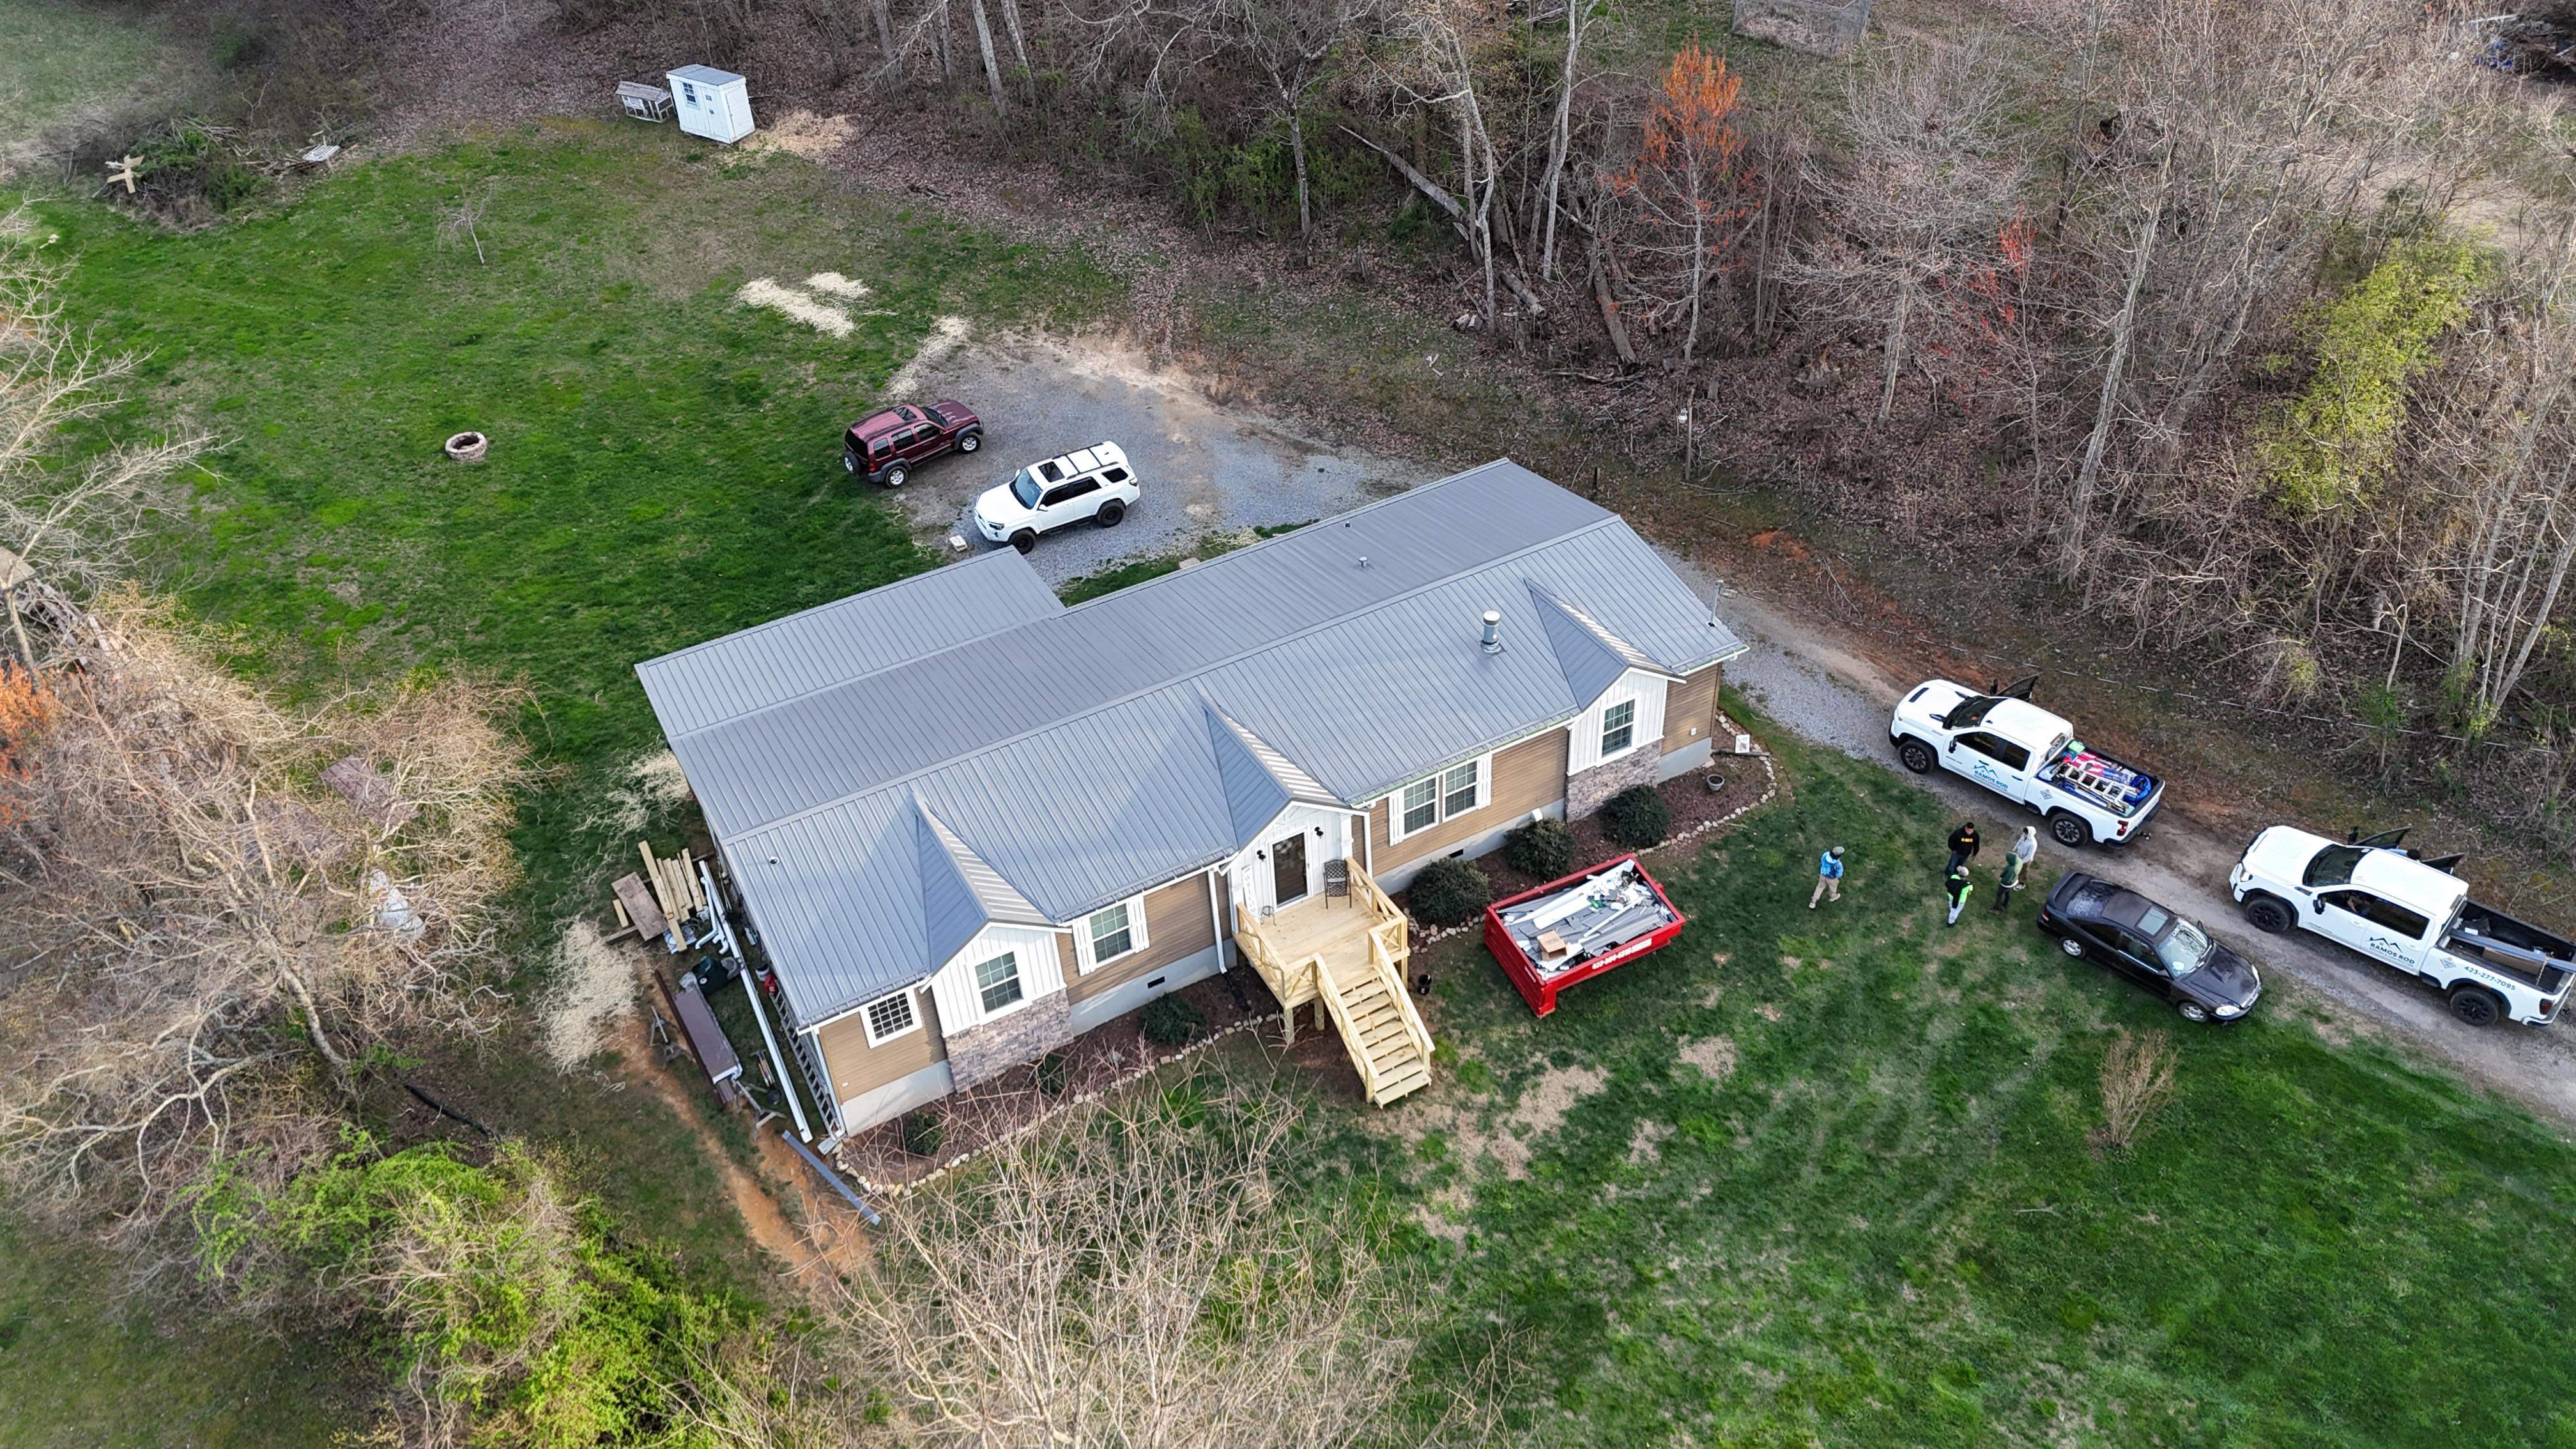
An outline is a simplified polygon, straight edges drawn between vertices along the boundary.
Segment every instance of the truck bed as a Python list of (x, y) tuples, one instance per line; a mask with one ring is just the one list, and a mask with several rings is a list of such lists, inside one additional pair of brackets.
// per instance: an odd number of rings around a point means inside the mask
[(2124, 817), (2136, 814), (2154, 795), (2158, 786), (2157, 778), (2099, 749), (2070, 745), (2040, 771), (2041, 778), (2063, 791), (2089, 801)]
[(2474, 901), (2464, 901), (2443, 937), (2442, 948), (2533, 985), (2553, 995), (2576, 969), (2576, 944)]

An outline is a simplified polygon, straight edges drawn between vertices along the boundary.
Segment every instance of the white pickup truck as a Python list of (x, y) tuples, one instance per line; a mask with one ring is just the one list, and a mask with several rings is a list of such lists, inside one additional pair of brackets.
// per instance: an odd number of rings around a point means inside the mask
[(2299, 926), (2429, 982), (2444, 992), (2456, 1017), (2482, 1027), (2501, 1017), (2533, 1025), (2550, 1022), (2576, 974), (2576, 945), (2469, 899), (2468, 886), (2448, 870), (2458, 856), (2427, 861), (2400, 847), (2404, 830), (2343, 844), (2288, 826), (2273, 826), (2257, 834), (2230, 875), (2231, 888), (2251, 924), (2271, 934)]
[(2065, 846), (2126, 844), (2143, 836), (2148, 819), (2160, 805), (2164, 787), (2156, 778), (2079, 741), (2069, 721), (2033, 704), (2027, 698), (2035, 677), (1984, 694), (1944, 678), (1928, 681), (1909, 691), (1894, 713), (1889, 735), (1905, 768), (1920, 775), (1943, 767), (2043, 816), (2052, 837)]

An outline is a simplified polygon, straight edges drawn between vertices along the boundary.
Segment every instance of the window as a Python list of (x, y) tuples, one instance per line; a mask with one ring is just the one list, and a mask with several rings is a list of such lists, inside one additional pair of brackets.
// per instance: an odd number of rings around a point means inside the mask
[(1405, 787), (1402, 798), (1401, 834), (1409, 835), (1429, 828), (1440, 820), (1439, 784), (1436, 778), (1428, 778)]
[(910, 990), (906, 989), (868, 1004), (863, 1010), (869, 1044), (873, 1046), (913, 1030), (919, 1024)]
[(2395, 933), (2405, 940), (2418, 940), (2424, 935), (2429, 925), (2428, 918), (2365, 892), (2354, 890), (2327, 894), (2321, 898), (2328, 906), (2360, 917)]
[(1129, 475), (1126, 469), (1113, 467), (1102, 474), (1102, 479), (1105, 483), (1114, 485), (1126, 481)]
[(1476, 807), (1482, 762), (1477, 759), (1452, 768), (1441, 776), (1442, 814), (1452, 816), (1471, 810)]
[(984, 1012), (991, 1013), (1022, 999), (1023, 989), (1015, 953), (1007, 952), (976, 966), (976, 976)]
[(1123, 956), (1136, 949), (1139, 944), (1132, 922), (1133, 918), (1129, 903), (1122, 902), (1095, 913), (1088, 919), (1092, 961), (1095, 966)]
[(1050, 507), (1063, 504), (1098, 491), (1099, 480), (1086, 478), (1054, 489), (1045, 495), (1040, 506)]
[(2337, 886), (2349, 884), (2358, 865), (2369, 853), (2366, 849), (2355, 846), (2327, 846), (2319, 851), (2310, 861), (2304, 873), (2303, 883), (2309, 886)]
[(1394, 798), (1391, 813), (1391, 839), (1400, 840), (1488, 804), (1491, 797), (1491, 756), (1481, 756), (1404, 786)]
[(1939, 721), (1946, 727), (1953, 730), (1970, 728), (1981, 723), (2002, 700), (2003, 696), (1972, 696), (1954, 705)]
[(1637, 707), (1635, 700), (1626, 700), (1606, 707), (1603, 712), (1600, 755), (1605, 759), (1629, 749), (1634, 742)]
[(1989, 733), (1973, 732), (1959, 736), (1958, 742), (1962, 747), (1996, 761), (2017, 772), (2027, 767), (2030, 757), (2028, 749)]

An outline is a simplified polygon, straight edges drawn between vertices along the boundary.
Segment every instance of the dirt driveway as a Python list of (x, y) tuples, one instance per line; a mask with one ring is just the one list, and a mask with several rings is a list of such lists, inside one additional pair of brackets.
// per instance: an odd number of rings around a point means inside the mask
[(1192, 377), (1158, 368), (1115, 342), (1010, 336), (966, 339), (905, 369), (898, 390), (908, 397), (956, 397), (973, 407), (986, 423), (986, 447), (976, 455), (944, 457), (923, 467), (900, 493), (913, 524), (945, 552), (952, 533), (973, 549), (986, 547), (963, 519), (974, 498), (1024, 465), (1108, 439), (1123, 446), (1136, 467), (1145, 497), (1113, 530), (1078, 525), (1040, 539), (1030, 559), (1048, 582), (1062, 583), (1135, 559), (1187, 553), (1209, 535), (1313, 520), (1407, 487), (1428, 475), (1416, 465), (1300, 436), (1279, 423), (1210, 399)]

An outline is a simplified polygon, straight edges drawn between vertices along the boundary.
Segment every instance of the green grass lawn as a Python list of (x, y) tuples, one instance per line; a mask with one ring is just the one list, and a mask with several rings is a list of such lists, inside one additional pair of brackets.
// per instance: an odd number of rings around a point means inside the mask
[(156, 25), (90, 0), (0, 0), (0, 160), (36, 132), (149, 91), (164, 94), (181, 91), (206, 78), (212, 68), (194, 52), (170, 42)]
[[(492, 134), (433, 153), (354, 165), (213, 230), (171, 235), (89, 202), (39, 202), (69, 272), (64, 301), (105, 347), (149, 354), (132, 404), (102, 426), (119, 437), (193, 424), (221, 440), (150, 538), (145, 567), (202, 619), (233, 629), (242, 671), (305, 694), (419, 667), (483, 670), (530, 692), (521, 726), (546, 777), (524, 807), (512, 985), (522, 1002), (542, 1004), (548, 948), (567, 913), (605, 910), (598, 885), (632, 856), (633, 838), (598, 824), (608, 790), (661, 740), (631, 669), (637, 660), (897, 578), (935, 562), (892, 511), (850, 483), (839, 464), (839, 430), (870, 405), (938, 316), (959, 313), (993, 325), (1078, 323), (1123, 295), (1123, 284), (1076, 254), (1044, 252), (882, 204), (794, 157), (721, 152), (663, 127), (565, 123)], [(271, 1407), (223, 1409), (236, 1381), (288, 1383), (299, 1359), (238, 1325), (196, 1340), (120, 1330), (107, 1276), (0, 1269), (0, 1323), (49, 1323), (66, 1311), (95, 1325), (65, 1342), (0, 1349), (0, 1442), (39, 1442), (15, 1427), (89, 1423), (76, 1442), (326, 1441), (338, 1425), (292, 1411), (305, 1394), (282, 1389)], [(686, 1124), (651, 1098), (589, 1073), (557, 1073), (521, 1029), (497, 1044), (434, 1051), (411, 1074), (566, 1160), (630, 1230), (709, 1278), (759, 1293), (762, 1273), (714, 1169)], [(790, 284), (826, 270), (865, 282), (847, 338), (733, 300), (757, 276)], [(467, 428), (492, 437), (487, 462), (450, 463), (440, 443)], [(475, 239), (441, 224), (448, 207), (486, 197)], [(176, 1408), (162, 1421), (131, 1416), (155, 1383)], [(683, 819), (651, 822), (658, 848), (677, 848)], [(134, 1360), (118, 1372), (79, 1366), (99, 1356)]]
[[(2194, 1030), (2141, 993), (2057, 952), (2029, 924), (2036, 892), (1998, 918), (1981, 894), (1956, 930), (1944, 928), (1935, 883), (1947, 824), (1932, 799), (1886, 770), (1795, 748), (1778, 729), (1796, 793), (1660, 875), (1692, 922), (1672, 948), (1568, 993), (1554, 1016), (1534, 1020), (1471, 935), (1436, 945), (1434, 1034), (1451, 1060), (1432, 1094), (1387, 1111), (1325, 1107), (1339, 1134), (1299, 1165), (1315, 1194), (1395, 1222), (1436, 1314), (1415, 1381), (1450, 1385), (1491, 1353), (1505, 1367), (1511, 1428), (1538, 1443), (2576, 1444), (2575, 1271), (2568, 1252), (2576, 1154), (2556, 1131), (2368, 1046), (2330, 1044), (2278, 978), (2254, 1021), (2232, 1030)], [(2129, 1152), (2096, 1152), (2100, 1062), (2117, 1031), (2172, 1033), (2181, 1093)], [(1818, 849), (1850, 845), (1850, 883), (1840, 907), (1805, 909)]]

